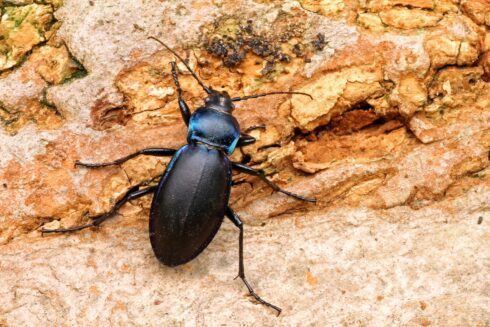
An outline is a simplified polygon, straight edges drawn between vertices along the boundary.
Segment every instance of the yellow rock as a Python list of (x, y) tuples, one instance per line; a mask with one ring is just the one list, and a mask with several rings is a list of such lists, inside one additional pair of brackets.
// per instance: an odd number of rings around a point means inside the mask
[(363, 66), (344, 69), (340, 71), (325, 74), (303, 86), (299, 91), (315, 95), (313, 100), (302, 96), (294, 95), (291, 100), (292, 108), (291, 114), (300, 128), (306, 130), (311, 130), (320, 125), (326, 123), (335, 115), (339, 115), (351, 105), (358, 102), (366, 100), (380, 91), (381, 87), (378, 82), (383, 78), (381, 71), (375, 67), (371, 66)]
[(412, 29), (430, 27), (436, 26), (438, 22), (443, 18), (442, 14), (436, 12), (432, 12), (420, 9), (398, 8), (391, 8), (393, 9), (386, 10), (379, 13), (379, 15), (383, 23), (390, 26), (401, 29)]
[(45, 34), (50, 28), (50, 24), (53, 20), (52, 7), (48, 5), (29, 4), (31, 5), (9, 7), (5, 7), (0, 23), (0, 34), (1, 38), (0, 43), (0, 71), (13, 67), (21, 61), (26, 53), (32, 49), (36, 45), (45, 40)]
[(370, 13), (360, 13), (357, 18), (357, 21), (359, 25), (374, 32), (380, 32), (384, 31), (385, 27), (382, 20), (381, 19), (378, 14)]

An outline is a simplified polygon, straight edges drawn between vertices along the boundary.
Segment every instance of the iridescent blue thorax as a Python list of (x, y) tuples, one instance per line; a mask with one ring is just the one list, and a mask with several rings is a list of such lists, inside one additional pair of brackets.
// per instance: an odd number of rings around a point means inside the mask
[(188, 143), (192, 143), (199, 142), (219, 148), (225, 151), (228, 155), (232, 154), (240, 137), (240, 128), (238, 122), (232, 115), (225, 112), (210, 108), (202, 107), (196, 110), (192, 115), (189, 122), (188, 137)]

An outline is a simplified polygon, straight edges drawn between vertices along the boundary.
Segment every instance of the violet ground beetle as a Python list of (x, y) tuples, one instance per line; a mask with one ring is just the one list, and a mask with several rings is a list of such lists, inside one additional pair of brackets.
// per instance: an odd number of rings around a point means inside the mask
[(226, 91), (220, 92), (206, 86), (179, 55), (160, 40), (150, 37), (161, 44), (181, 61), (208, 95), (204, 100), (205, 105), (197, 109), (191, 114), (188, 106), (184, 100), (178, 78), (176, 63), (171, 61), (172, 75), (177, 91), (179, 108), (184, 121), (188, 128), (187, 144), (177, 150), (166, 148), (147, 148), (114, 161), (101, 164), (76, 162), (77, 167), (97, 168), (120, 164), (139, 155), (162, 156), (173, 156), (157, 185), (141, 189), (137, 186), (129, 190), (114, 206), (109, 212), (93, 217), (89, 224), (60, 229), (42, 229), (41, 233), (57, 233), (72, 232), (99, 225), (104, 221), (114, 215), (121, 206), (127, 202), (148, 194), (154, 194), (150, 209), (149, 230), (150, 242), (156, 257), (167, 266), (177, 266), (188, 262), (201, 253), (213, 239), (226, 215), (239, 229), (239, 275), (251, 295), (259, 302), (275, 310), (280, 314), (281, 309), (258, 296), (245, 277), (243, 255), (243, 224), (239, 217), (228, 205), (230, 191), (232, 184), (232, 170), (259, 177), (274, 190), (303, 201), (315, 202), (315, 198), (308, 198), (286, 191), (267, 179), (264, 173), (240, 163), (230, 161), (228, 157), (238, 147), (252, 144), (257, 140), (248, 134), (241, 135), (239, 124), (232, 114), (234, 107), (233, 102), (256, 98), (274, 94), (300, 94), (312, 97), (307, 93), (281, 91), (231, 98)]

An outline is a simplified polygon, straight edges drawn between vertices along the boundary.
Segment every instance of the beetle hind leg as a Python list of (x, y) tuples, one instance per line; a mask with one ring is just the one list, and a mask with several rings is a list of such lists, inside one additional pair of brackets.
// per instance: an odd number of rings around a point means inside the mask
[(243, 251), (243, 237), (244, 233), (243, 224), (238, 215), (228, 206), (225, 210), (226, 216), (238, 227), (240, 231), (239, 238), (239, 272), (237, 277), (240, 277), (247, 288), (251, 296), (252, 296), (260, 303), (273, 309), (277, 312), (277, 316), (281, 313), (282, 309), (264, 300), (255, 292), (245, 276), (244, 268)]
[(123, 198), (116, 202), (116, 203), (111, 210), (101, 215), (93, 217), (91, 222), (87, 224), (65, 228), (57, 229), (46, 229), (42, 228), (41, 231), (42, 234), (47, 233), (62, 233), (73, 232), (81, 230), (92, 227), (96, 227), (109, 218), (110, 218), (127, 202), (138, 198), (156, 191), (157, 186), (153, 186), (139, 190), (139, 186), (136, 186), (127, 192)]

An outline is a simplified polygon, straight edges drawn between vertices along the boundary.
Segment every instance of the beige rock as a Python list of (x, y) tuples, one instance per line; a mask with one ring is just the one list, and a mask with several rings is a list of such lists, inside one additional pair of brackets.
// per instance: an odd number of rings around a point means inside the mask
[(336, 15), (341, 14), (346, 5), (343, 0), (301, 0), (300, 2), (303, 8), (307, 10), (315, 12), (325, 16), (338, 16)]
[(369, 4), (370, 8), (374, 10), (392, 6), (408, 6), (416, 8), (433, 9), (434, 7), (434, 3), (433, 1), (425, 0), (375, 0), (373, 1), (369, 1)]
[[(487, 24), (481, 10), (485, 2), (440, 0), (310, 1), (114, 1), (43, 1), (18, 0), (0, 3), (4, 20), (7, 9), (22, 13), (27, 8), (45, 8), (50, 14), (32, 16), (46, 24), (38, 31), (23, 31), (15, 48), (24, 61), (15, 60), (0, 76), (0, 319), (0, 326), (197, 326), (486, 326), (490, 313), (489, 216), (490, 190), (490, 96)], [(245, 160), (286, 190), (317, 198), (317, 204), (304, 203), (275, 192), (257, 178), (236, 174), (230, 204), (245, 221), (245, 261), (248, 278), (261, 296), (284, 309), (280, 317), (252, 300), (240, 280), (232, 280), (237, 271), (238, 230), (226, 220), (211, 246), (189, 264), (174, 268), (164, 267), (154, 257), (147, 235), (151, 195), (124, 205), (117, 216), (95, 229), (64, 235), (40, 235), (39, 229), (79, 225), (108, 210), (133, 186), (156, 183), (170, 158), (137, 157), (119, 166), (97, 169), (75, 168), (75, 161), (107, 162), (149, 146), (177, 148), (186, 142), (186, 128), (181, 119), (169, 66), (174, 57), (155, 42), (146, 39), (150, 35), (157, 36), (183, 56), (206, 84), (235, 96), (280, 90), (296, 90), (310, 93), (314, 99), (299, 95), (277, 95), (236, 103), (235, 114), (244, 132), (248, 126), (266, 125), (250, 132), (258, 142), (233, 153), (232, 160)], [(184, 97), (192, 110), (203, 104), (204, 91), (179, 64)]]
[(374, 32), (381, 32), (385, 30), (385, 25), (384, 27), (383, 22), (381, 19), (378, 14), (368, 13), (360, 13), (357, 19), (359, 25)]
[(404, 29), (412, 29), (419, 28), (432, 27), (436, 26), (438, 22), (442, 19), (442, 14), (419, 9), (397, 8), (393, 8), (379, 13), (380, 18), (384, 24), (397, 28)]
[(490, 52), (490, 33), (486, 32), (488, 33), (485, 33), (485, 37), (484, 39), (482, 51), (488, 52), (489, 50)]
[(448, 64), (467, 65), (471, 64), (478, 59), (478, 55), (480, 50), (480, 40), (478, 27), (469, 18), (458, 16), (451, 16), (445, 23), (429, 34), (426, 38), (425, 46), (431, 58), (433, 68), (438, 68)]
[(398, 89), (398, 94), (402, 103), (399, 104), (400, 108), (400, 112), (402, 115), (410, 117), (424, 105), (426, 104), (427, 98), (427, 91), (424, 84), (417, 78), (414, 76), (409, 75), (401, 77)]
[(490, 26), (490, 5), (488, 1), (482, 0), (471, 0), (462, 2), (462, 8), (477, 24)]
[(297, 121), (299, 127), (303, 129), (311, 130), (320, 125), (328, 123), (333, 116), (340, 115), (351, 106), (372, 97), (377, 97), (382, 90), (380, 83), (382, 79), (381, 71), (377, 67), (369, 66), (350, 68), (336, 72), (325, 74), (316, 80), (305, 85), (299, 90), (306, 93), (315, 94), (314, 100), (306, 100), (302, 97), (296, 95), (292, 97), (291, 103), (292, 107), (291, 114), (293, 118)]

